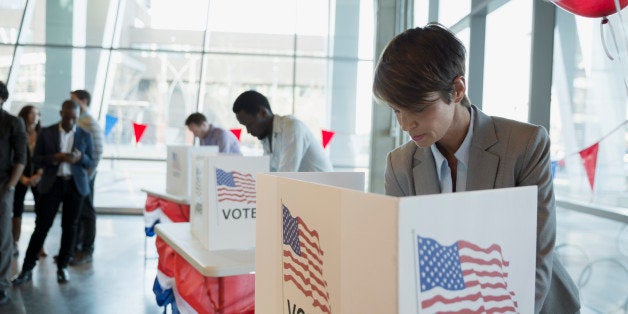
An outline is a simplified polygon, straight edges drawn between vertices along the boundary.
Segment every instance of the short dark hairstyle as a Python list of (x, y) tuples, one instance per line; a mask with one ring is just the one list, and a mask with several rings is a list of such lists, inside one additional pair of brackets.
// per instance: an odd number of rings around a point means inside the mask
[[(34, 110), (36, 107), (32, 105), (27, 105), (23, 107), (22, 107), (18, 114), (18, 118), (19, 116), (23, 121), (26, 126), (28, 122), (28, 116), (32, 110)], [(41, 127), (41, 121), (38, 121), (37, 125), (35, 127), (35, 131), (38, 133)]]
[(207, 122), (207, 120), (205, 116), (202, 113), (196, 112), (188, 116), (185, 122), (185, 125), (188, 126), (191, 124), (200, 125), (204, 122)]
[(4, 100), (5, 102), (9, 97), (9, 93), (6, 85), (4, 82), (0, 81), (0, 99)]
[(80, 108), (79, 104), (78, 104), (70, 99), (66, 99), (62, 104), (61, 108), (62, 110), (65, 108), (72, 110), (79, 110)]
[(77, 98), (83, 101), (86, 101), (88, 107), (89, 105), (90, 107), (91, 99), (91, 95), (88, 91), (84, 90), (75, 90), (70, 93), (74, 95), (77, 97)]
[[(407, 30), (393, 38), (384, 50), (376, 67), (373, 85), (373, 93), (375, 97), (384, 102), (404, 108), (412, 108), (422, 102), (428, 102), (427, 94), (431, 92), (439, 92), (441, 96), (447, 103), (451, 102), (453, 91), (453, 82), (455, 78), (465, 75), (465, 60), (466, 50), (463, 44), (456, 36), (443, 26), (437, 23), (430, 23), (423, 28), (419, 27)], [(471, 106), (466, 95), (461, 102), (465, 106)]]
[(237, 114), (241, 111), (244, 111), (252, 115), (256, 115), (262, 108), (266, 108), (271, 114), (272, 112), (268, 100), (265, 96), (258, 92), (253, 90), (248, 91), (244, 92), (237, 97), (233, 105), (233, 112)]

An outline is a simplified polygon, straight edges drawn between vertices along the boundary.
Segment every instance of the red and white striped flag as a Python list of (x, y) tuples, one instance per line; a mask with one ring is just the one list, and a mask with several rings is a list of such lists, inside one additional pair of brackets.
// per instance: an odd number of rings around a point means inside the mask
[(458, 241), (450, 246), (445, 246), (430, 238), (423, 238), (419, 236), (417, 240), (418, 250), (418, 279), (420, 302), (419, 308), (421, 313), (435, 313), (439, 312), (456, 313), (518, 313), (518, 308), (515, 293), (509, 289), (507, 282), (509, 261), (504, 260), (500, 245), (494, 244), (486, 248), (482, 248), (472, 243), (462, 240)]
[(283, 216), (283, 281), (293, 283), (298, 290), (312, 302), (312, 306), (322, 313), (330, 313), (329, 296), (327, 289), (327, 283), (324, 277), (323, 270), (323, 259), (324, 253), (319, 243), (319, 236), (317, 231), (308, 227), (300, 217), (292, 217), (288, 208), (282, 204)]
[(224, 201), (243, 202), (248, 204), (256, 202), (256, 197), (255, 178), (250, 174), (245, 174), (235, 171), (227, 172), (216, 167), (217, 195), (217, 200), (219, 203)]

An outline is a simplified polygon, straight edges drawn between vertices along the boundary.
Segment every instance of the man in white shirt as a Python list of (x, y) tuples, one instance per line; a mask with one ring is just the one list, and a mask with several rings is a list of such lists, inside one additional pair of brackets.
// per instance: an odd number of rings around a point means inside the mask
[(37, 139), (33, 155), (33, 160), (36, 167), (43, 168), (42, 178), (38, 186), (40, 194), (40, 202), (35, 223), (35, 229), (31, 237), (25, 256), (21, 272), (12, 282), (17, 286), (32, 280), (32, 271), (38, 259), (39, 252), (52, 225), (60, 204), (63, 203), (61, 244), (57, 260), (57, 281), (62, 284), (69, 281), (67, 268), (72, 252), (72, 246), (75, 236), (81, 203), (84, 197), (90, 194), (88, 171), (93, 165), (93, 145), (92, 136), (86, 131), (76, 125), (80, 112), (79, 105), (70, 100), (65, 100), (62, 106), (60, 122), (42, 129)]
[(234, 101), (233, 111), (236, 115), (237, 120), (246, 127), (248, 133), (256, 137), (262, 142), (265, 154), (270, 155), (270, 170), (278, 172), (326, 172), (333, 171), (329, 158), (324, 152), (322, 146), (305, 124), (292, 116), (281, 116), (273, 114), (268, 101), (266, 97), (258, 92), (251, 90), (243, 93)]

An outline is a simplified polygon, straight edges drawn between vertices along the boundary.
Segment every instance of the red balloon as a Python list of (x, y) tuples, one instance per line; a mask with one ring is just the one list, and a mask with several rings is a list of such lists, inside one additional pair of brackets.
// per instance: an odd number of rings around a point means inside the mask
[[(593, 18), (611, 15), (618, 12), (615, 5), (615, 0), (551, 0), (554, 4), (571, 13), (585, 17), (589, 17)], [(621, 10), (628, 5), (628, 0), (619, 0)]]
[[(550, 0), (555, 4), (565, 10), (574, 14), (586, 17), (601, 17), (610, 15), (617, 12), (617, 8), (615, 6), (615, 0)], [(628, 4), (628, 0), (619, 0), (619, 5), (621, 9), (625, 8)]]

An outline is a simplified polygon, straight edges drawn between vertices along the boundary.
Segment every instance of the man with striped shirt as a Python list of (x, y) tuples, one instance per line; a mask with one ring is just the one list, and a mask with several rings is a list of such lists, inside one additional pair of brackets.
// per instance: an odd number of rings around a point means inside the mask
[(96, 177), (98, 163), (102, 157), (104, 136), (101, 128), (97, 121), (89, 112), (89, 108), (91, 101), (91, 94), (85, 90), (75, 90), (70, 93), (71, 99), (80, 106), (80, 115), (77, 125), (92, 134), (93, 142), (93, 166), (88, 172), (89, 177), (90, 193), (84, 200), (81, 209), (75, 244), (76, 251), (72, 261), (70, 263), (72, 266), (91, 262), (94, 249), (94, 245), (96, 232), (96, 215), (93, 203), (95, 190), (94, 185)]

